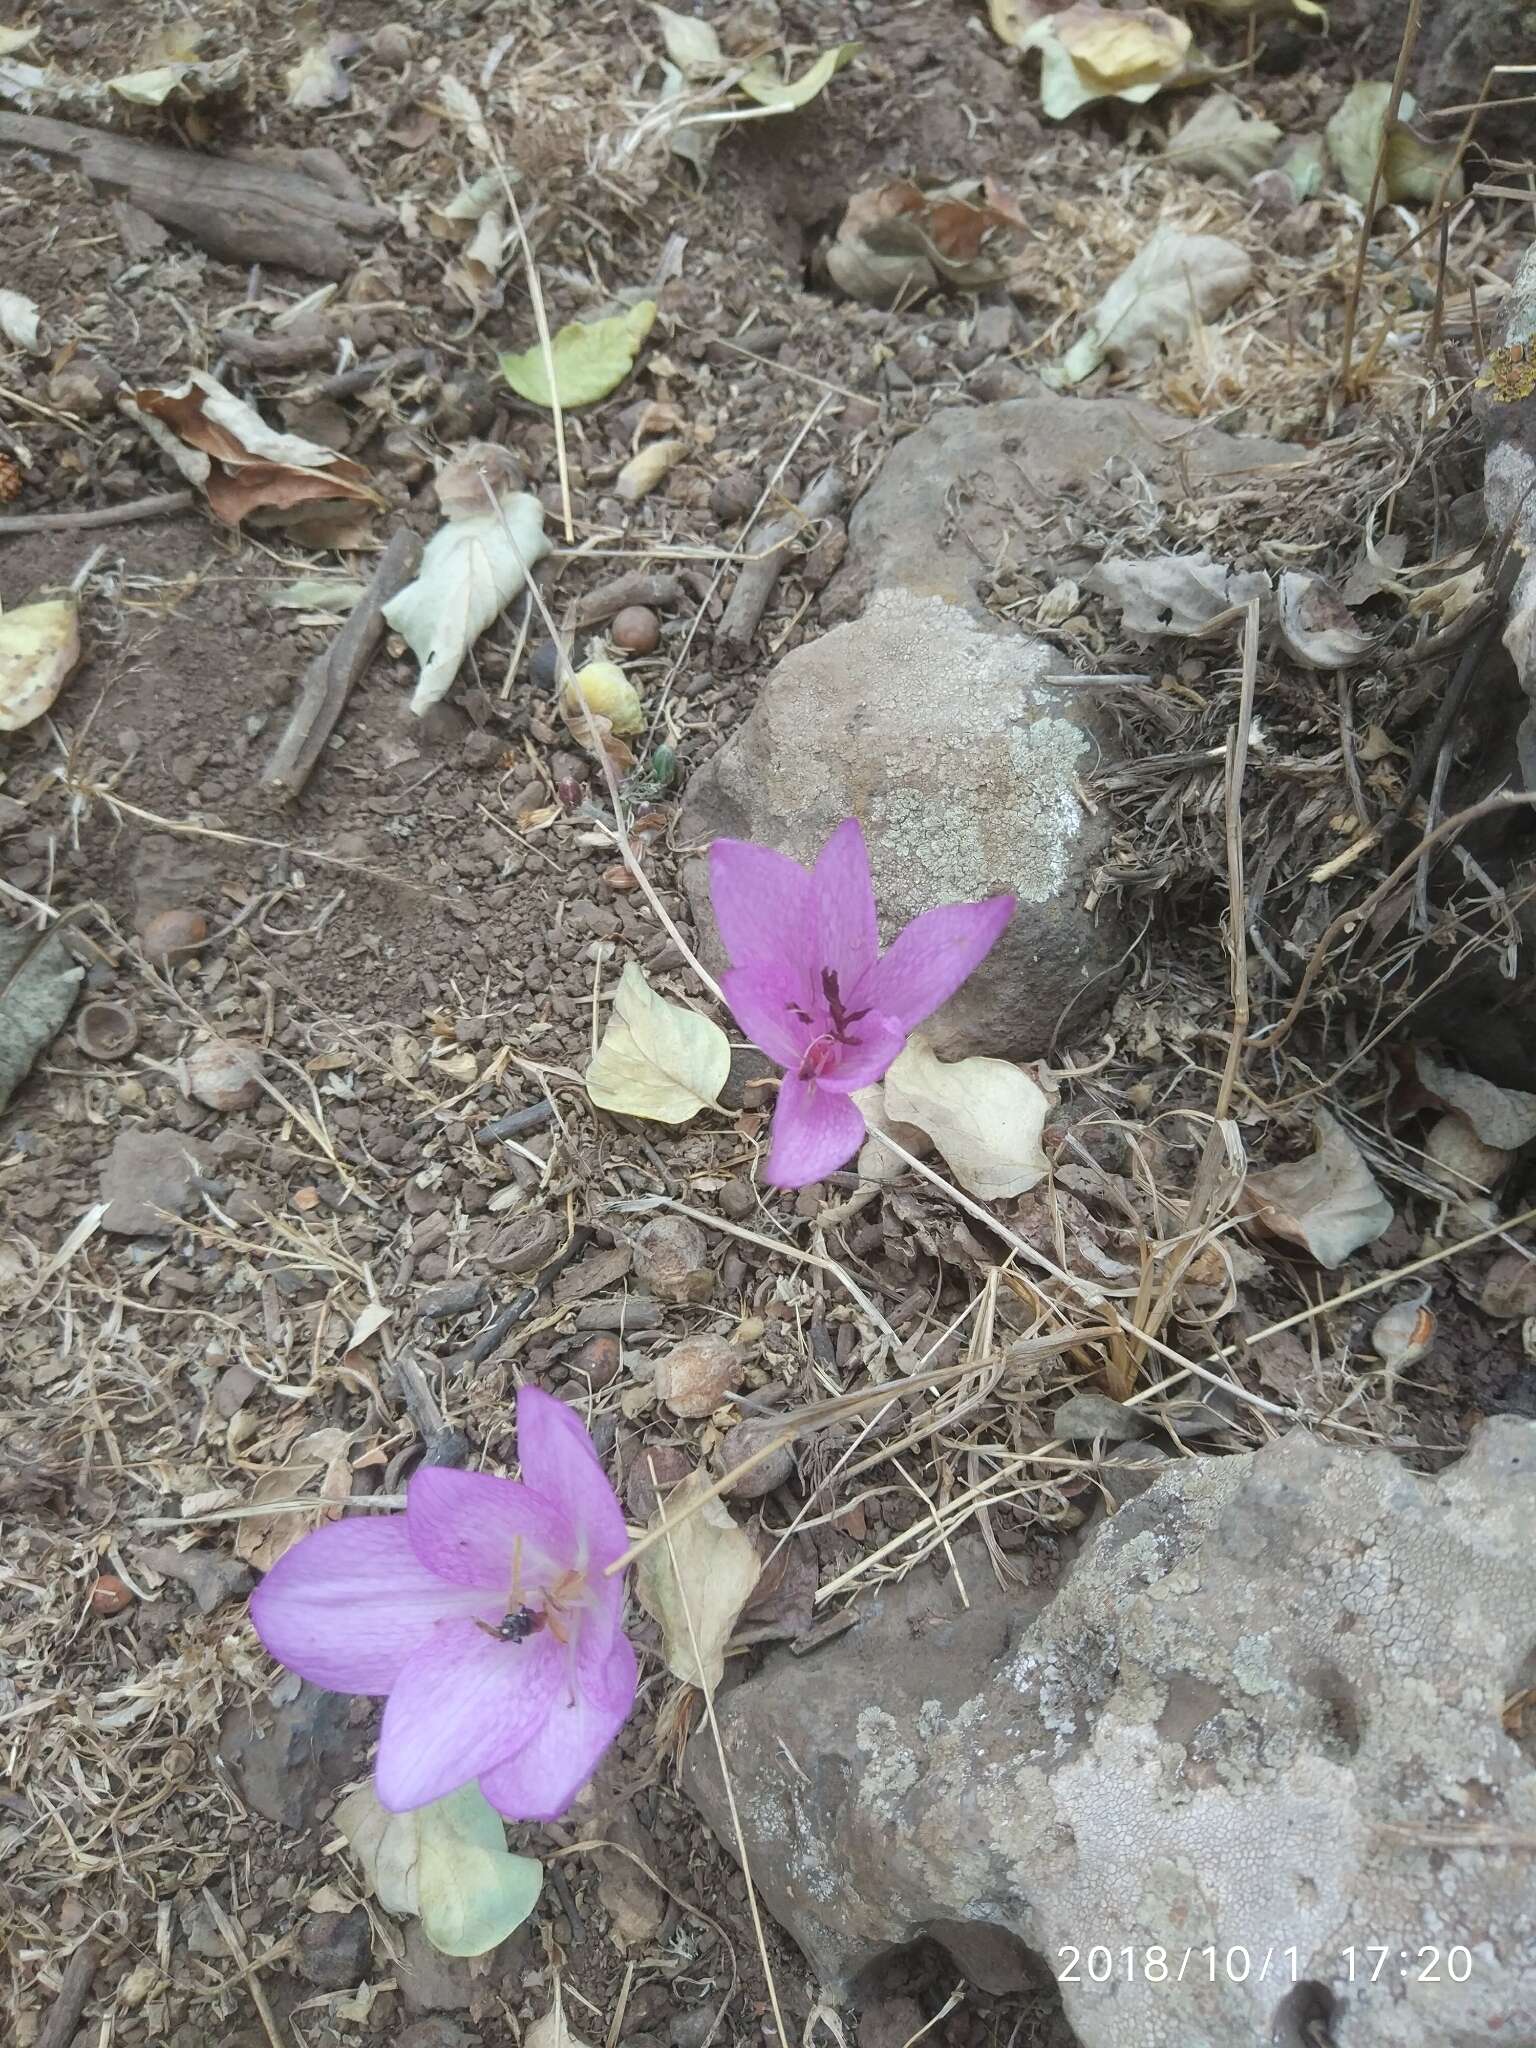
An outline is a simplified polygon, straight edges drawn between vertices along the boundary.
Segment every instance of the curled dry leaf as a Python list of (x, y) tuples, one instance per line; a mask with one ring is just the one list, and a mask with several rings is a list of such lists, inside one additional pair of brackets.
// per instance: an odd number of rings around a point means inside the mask
[(1423, 1090), (1445, 1108), (1460, 1111), (1483, 1144), (1514, 1152), (1536, 1137), (1536, 1094), (1502, 1087), (1480, 1076), (1449, 1067), (1422, 1050), (1415, 1052), (1415, 1075)]
[(1182, 170), (1221, 176), (1238, 185), (1246, 185), (1248, 180), (1271, 163), (1283, 133), (1276, 124), (1249, 114), (1232, 95), (1217, 90), (1204, 99), (1171, 139), (1164, 157)]
[(827, 270), (840, 289), (853, 298), (876, 305), (907, 303), (942, 284), (970, 291), (1001, 281), (1017, 251), (1017, 236), (1027, 225), (1013, 197), (989, 179), (961, 181), (926, 193), (909, 180), (898, 180), (851, 198), (826, 256)]
[(78, 610), (71, 597), (24, 604), (0, 616), (0, 732), (17, 731), (33, 722), (51, 707), (80, 657)]
[[(351, 1490), (350, 1440), (346, 1431), (334, 1426), (311, 1431), (294, 1446), (285, 1465), (264, 1472), (253, 1485), (247, 1504), (257, 1508), (296, 1498), (313, 1487), (315, 1508), (346, 1499)], [(316, 1523), (313, 1508), (301, 1508), (247, 1516), (238, 1522), (234, 1543), (237, 1558), (265, 1572)]]
[(206, 373), (193, 372), (184, 386), (166, 389), (146, 387), (123, 395), (119, 402), (124, 413), (140, 422), (190, 482), (204, 491), (214, 517), (236, 526), (257, 508), (272, 508), (282, 515), (326, 500), (380, 503), (363, 467), (322, 445), (270, 428), (258, 413)]
[(1413, 95), (1405, 91), (1400, 98), (1398, 119), (1387, 136), (1387, 116), (1392, 87), (1383, 81), (1356, 84), (1324, 129), (1327, 145), (1346, 191), (1362, 207), (1368, 202), (1383, 141), (1387, 137), (1377, 203), (1434, 201), (1444, 179), (1447, 203), (1462, 197), (1463, 183), (1454, 140), (1433, 146), (1408, 127), (1418, 109)]
[(590, 322), (568, 324), (553, 335), (549, 352), (554, 374), (553, 392), (544, 352), (539, 344), (524, 352), (503, 354), (500, 358), (501, 371), (510, 387), (529, 402), (549, 408), (557, 395), (561, 409), (574, 409), (597, 402), (614, 391), (629, 374), (657, 313), (655, 301), (647, 299), (620, 314)]
[(1027, 1191), (1042, 1179), (1047, 1168), (1040, 1141), (1049, 1102), (1042, 1089), (1023, 1069), (997, 1059), (975, 1057), (949, 1063), (939, 1061), (922, 1034), (912, 1036), (883, 1079), (885, 1113), (926, 1133), (966, 1190), (982, 1199), (1004, 1199)]
[(1345, 605), (1321, 577), (1297, 572), (1283, 572), (1276, 591), (1280, 637), (1293, 657), (1305, 666), (1319, 670), (1338, 670), (1368, 657), (1375, 649), (1374, 637), (1362, 631)]
[(403, 636), (420, 662), (419, 679), (411, 700), (411, 712), (420, 717), (445, 696), (471, 646), (526, 583), (528, 572), (548, 552), (543, 505), (531, 494), (512, 491), (480, 515), (450, 517), (426, 545), (418, 576), (383, 607), (386, 623)]
[(714, 28), (708, 23), (678, 12), (653, 0), (653, 11), (658, 18), (667, 55), (683, 78), (693, 83), (706, 83), (729, 69), (729, 61), (722, 50)]
[(221, 59), (204, 61), (171, 61), (112, 78), (107, 81), (108, 89), (120, 98), (133, 104), (160, 107), (177, 91), (192, 100), (231, 90), (238, 82), (245, 63), (243, 51)]
[(718, 1498), (707, 1498), (712, 1482), (704, 1471), (695, 1471), (667, 1496), (659, 1513), (648, 1526), (654, 1532), (664, 1520), (678, 1525), (641, 1555), (636, 1571), (636, 1590), (641, 1603), (661, 1627), (663, 1659), (674, 1675), (712, 1695), (723, 1674), (725, 1649), (741, 1612), (758, 1581), (761, 1567), (754, 1545)]
[(1360, 1247), (1381, 1236), (1393, 1221), (1393, 1212), (1356, 1143), (1331, 1115), (1319, 1110), (1314, 1121), (1315, 1149), (1303, 1159), (1250, 1175), (1241, 1196), (1241, 1208), (1271, 1234), (1299, 1244), (1324, 1267), (1337, 1268)]
[(834, 75), (851, 61), (861, 47), (858, 41), (849, 41), (822, 52), (797, 78), (785, 79), (777, 75), (773, 66), (764, 61), (753, 66), (737, 82), (737, 89), (761, 106), (785, 112), (795, 111), (809, 104), (825, 87)]
[(573, 675), (562, 691), (561, 710), (563, 718), (575, 736), (582, 741), (586, 712), (605, 720), (612, 733), (627, 735), (644, 730), (645, 717), (639, 693), (619, 665), (610, 661), (598, 660), (587, 663)]
[(46, 354), (46, 347), (39, 338), (39, 308), (35, 302), (18, 291), (0, 288), (0, 333), (15, 347), (31, 354)]
[(1188, 340), (1195, 325), (1215, 319), (1248, 287), (1253, 275), (1252, 259), (1238, 245), (1217, 236), (1185, 234), (1170, 228), (1159, 228), (1128, 267), (1112, 283), (1095, 311), (1089, 328), (1047, 380), (1069, 385), (1080, 381), (1106, 360), (1124, 367), (1142, 367), (1154, 360), (1159, 350)]
[(1112, 9), (1085, 2), (1041, 16), (1015, 40), (1020, 49), (1038, 49), (1041, 56), (1041, 107), (1048, 118), (1063, 120), (1082, 107), (1109, 96), (1140, 104), (1172, 84), (1193, 82), (1198, 73), (1191, 64), (1192, 33), (1187, 24), (1155, 7)]
[(615, 484), (615, 493), (623, 502), (636, 503), (651, 491), (687, 452), (688, 443), (679, 437), (653, 441), (639, 450), (622, 466)]
[(360, 37), (339, 32), (305, 48), (284, 74), (287, 101), (291, 108), (310, 111), (344, 103), (350, 97), (350, 82), (342, 61), (355, 56), (362, 47)]
[(588, 1095), (596, 1107), (670, 1124), (685, 1123), (702, 1109), (717, 1107), (719, 1092), (729, 1074), (730, 1052), (726, 1035), (712, 1020), (656, 995), (635, 963), (629, 961), (623, 970), (607, 1028), (584, 1076)]
[(505, 1940), (534, 1910), (542, 1885), (542, 1866), (537, 1860), (508, 1853), (502, 1820), (473, 1782), (428, 1805), (399, 1814), (383, 1809), (370, 1782), (349, 1793), (336, 1807), (333, 1820), (352, 1847), (384, 1911), (398, 1916), (419, 1915), (426, 1938), (443, 1954), (465, 1957), (484, 1954)]
[(1263, 571), (1238, 572), (1202, 553), (1186, 556), (1157, 556), (1138, 561), (1108, 557), (1082, 579), (1085, 586), (1119, 606), (1125, 627), (1131, 632), (1151, 636), (1198, 637), (1258, 596), (1268, 595), (1269, 579)]

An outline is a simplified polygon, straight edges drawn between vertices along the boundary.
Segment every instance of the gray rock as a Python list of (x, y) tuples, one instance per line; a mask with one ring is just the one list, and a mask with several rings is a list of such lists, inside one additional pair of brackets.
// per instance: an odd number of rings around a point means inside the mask
[(246, 1596), (254, 1585), (254, 1575), (250, 1567), (238, 1560), (215, 1551), (193, 1548), (183, 1552), (170, 1545), (138, 1546), (137, 1557), (158, 1573), (188, 1586), (201, 1613), (210, 1614), (227, 1600)]
[(404, 1959), (395, 1972), (406, 2011), (413, 2014), (468, 2010), (473, 2002), (475, 1982), (469, 1960), (442, 1954), (428, 1941), (418, 1921), (412, 1919), (404, 1929)]
[(405, 2029), (397, 2038), (393, 2048), (481, 2048), (481, 2035), (467, 2031), (454, 2022), (437, 2016), (416, 2021)]
[[(1502, 1418), (1484, 1425), (1461, 1461), (1434, 1479), (1408, 1472), (1388, 1453), (1337, 1449), (1300, 1430), (1251, 1454), (1183, 1460), (1096, 1530), (1057, 1587), (983, 1601), (961, 1615), (948, 1587), (925, 1581), (954, 1617), (914, 1628), (910, 1604), (879, 1591), (865, 1620), (811, 1659), (778, 1654), (718, 1707), (757, 1885), (830, 1989), (843, 1989), (891, 1946), (980, 1933), (1051, 1965), (1082, 2048), (1232, 2048), (1236, 2043), (1301, 2042), (1315, 2018), (1334, 2048), (1474, 2048), (1536, 2033), (1536, 1933), (1525, 1844), (1536, 1838), (1536, 1742), (1505, 1732), (1504, 1701), (1535, 1680), (1529, 1536), (1536, 1510), (1536, 1424)], [(723, 1842), (732, 1836), (711, 1742), (699, 1739), (687, 1752), (687, 1783)], [(1117, 1966), (1098, 1984), (1085, 1966), (1088, 1946), (1173, 1958), (1166, 1982)], [(1411, 1982), (1421, 1951), (1450, 1954), (1466, 1981)], [(1373, 1981), (1357, 1960), (1368, 1944), (1385, 1950), (1390, 1964)], [(1245, 1977), (1225, 1961), (1239, 1950), (1251, 1960)]]
[(367, 1728), (351, 1726), (352, 1700), (304, 1682), (296, 1696), (258, 1723), (247, 1708), (235, 1708), (221, 1728), (218, 1754), (246, 1802), (261, 1815), (295, 1830), (309, 1825), (316, 1802), (356, 1772), (370, 1739)]
[(311, 1915), (302, 1925), (294, 1968), (308, 1983), (322, 1990), (346, 1990), (364, 1981), (371, 1958), (371, 1933), (366, 1909), (360, 1906), (345, 1914), (329, 1912)]
[(1101, 1439), (1112, 1444), (1128, 1443), (1147, 1434), (1151, 1425), (1148, 1418), (1139, 1410), (1126, 1407), (1109, 1396), (1090, 1388), (1079, 1390), (1059, 1405), (1053, 1414), (1051, 1428), (1054, 1435), (1071, 1442)]
[(1305, 461), (1304, 449), (1263, 439), (1234, 437), (1132, 400), (1062, 397), (1033, 382), (1027, 395), (980, 407), (946, 410), (895, 446), (850, 518), (848, 563), (827, 593), (828, 617), (856, 609), (865, 591), (897, 586), (980, 612), (979, 578), (1017, 562), (1037, 567), (1069, 541), (1056, 516), (1059, 504), (1070, 503), (1078, 532), (1086, 525), (1114, 528), (1132, 514), (1141, 530), (1148, 501), (1183, 501), (1202, 479)]
[(197, 1180), (213, 1173), (215, 1160), (212, 1149), (201, 1141), (178, 1132), (129, 1129), (118, 1135), (102, 1173), (101, 1196), (109, 1205), (101, 1224), (106, 1231), (135, 1236), (169, 1233), (174, 1227), (174, 1218), (185, 1214), (193, 1202)]
[[(1083, 908), (1089, 877), (1104, 840), (1077, 793), (1098, 744), (1081, 694), (1050, 688), (1057, 658), (1044, 644), (979, 624), (951, 602), (894, 590), (878, 592), (862, 618), (790, 653), (768, 679), (753, 714), (691, 783), (678, 827), (685, 841), (732, 835), (772, 845), (808, 864), (843, 817), (859, 815), (868, 840), (885, 944), (908, 919), (936, 905), (1012, 890), (1020, 906), (1003, 938), (961, 991), (924, 1027), (942, 1052), (1026, 1056), (1044, 1051), (1069, 1003), (1081, 1019), (1107, 999), (1120, 938)], [(684, 874), (707, 953), (719, 964), (704, 860), (694, 860)]]

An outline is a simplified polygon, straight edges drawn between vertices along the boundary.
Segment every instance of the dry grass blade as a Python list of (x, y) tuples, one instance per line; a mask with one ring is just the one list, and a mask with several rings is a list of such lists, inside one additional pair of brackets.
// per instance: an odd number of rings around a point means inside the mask
[(1368, 195), (1359, 232), (1355, 264), (1345, 315), (1338, 383), (1347, 398), (1351, 388), (1352, 357), (1360, 299), (1368, 257), (1373, 222), (1394, 127), (1396, 123), (1419, 30), (1422, 0), (1410, 0)]

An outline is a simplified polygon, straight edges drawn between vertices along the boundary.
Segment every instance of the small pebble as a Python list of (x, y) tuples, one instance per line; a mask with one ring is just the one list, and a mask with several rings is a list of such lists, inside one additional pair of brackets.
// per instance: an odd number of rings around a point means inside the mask
[(685, 1418), (701, 1418), (712, 1413), (740, 1383), (745, 1367), (745, 1355), (739, 1347), (723, 1339), (701, 1336), (684, 1340), (656, 1364), (656, 1396), (675, 1415)]
[(151, 964), (162, 965), (194, 951), (206, 940), (209, 929), (207, 918), (197, 910), (175, 909), (162, 912), (149, 919), (140, 932), (141, 945), (145, 957)]
[(629, 606), (620, 611), (613, 620), (610, 632), (614, 643), (623, 650), (634, 653), (649, 654), (658, 646), (660, 637), (660, 622), (655, 612), (644, 606)]
[(553, 690), (558, 677), (560, 662), (559, 649), (554, 641), (546, 639), (536, 644), (529, 659), (529, 675), (531, 683), (536, 687), (545, 690)]
[(710, 495), (710, 507), (716, 518), (727, 524), (746, 518), (755, 507), (759, 493), (758, 488), (751, 476), (742, 471), (733, 471), (718, 480), (712, 488)]
[(592, 1337), (577, 1350), (570, 1361), (572, 1369), (587, 1380), (594, 1391), (601, 1391), (611, 1384), (621, 1371), (622, 1359), (621, 1347), (617, 1335), (605, 1332)]
[[(716, 1459), (722, 1476), (762, 1449), (783, 1429), (780, 1422), (766, 1418), (749, 1418), (735, 1425), (726, 1432), (717, 1450)], [(794, 1469), (792, 1447), (786, 1444), (778, 1446), (753, 1467), (728, 1485), (725, 1490), (731, 1498), (756, 1499), (772, 1491), (791, 1476)]]
[(112, 1574), (101, 1574), (91, 1592), (89, 1604), (94, 1614), (105, 1617), (119, 1614), (132, 1604), (135, 1595), (122, 1579)]

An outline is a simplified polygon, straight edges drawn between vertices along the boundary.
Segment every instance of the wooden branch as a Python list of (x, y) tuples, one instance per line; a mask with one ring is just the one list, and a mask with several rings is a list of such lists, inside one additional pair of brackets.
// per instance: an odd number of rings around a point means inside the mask
[(197, 495), (189, 489), (156, 494), (124, 502), (118, 505), (75, 511), (61, 511), (0, 517), (0, 535), (13, 535), (49, 531), (87, 530), (171, 515), (192, 508)]
[(421, 561), (422, 543), (414, 533), (402, 528), (390, 540), (367, 591), (354, 607), (330, 648), (310, 662), (292, 717), (263, 774), (262, 782), (282, 800), (292, 800), (301, 792), (339, 718), (353, 686), (365, 672), (384, 634), (383, 606), (413, 578)]
[(272, 165), (171, 148), (44, 117), (0, 112), (0, 144), (37, 150), (70, 163), (95, 183), (122, 194), (130, 203), (221, 259), (241, 265), (272, 264), (327, 278), (342, 278), (357, 261), (341, 230), (376, 236), (393, 222), (389, 211), (343, 196), (309, 174)]
[(715, 638), (716, 646), (733, 655), (746, 655), (776, 583), (789, 560), (793, 545), (812, 524), (839, 511), (847, 492), (842, 476), (830, 468), (811, 486), (797, 508), (754, 535), (754, 552), (744, 561)]
[(67, 2048), (75, 2037), (102, 1955), (101, 1943), (95, 1938), (88, 1935), (74, 1951), (64, 1969), (57, 1994), (37, 2043), (37, 2048)]

